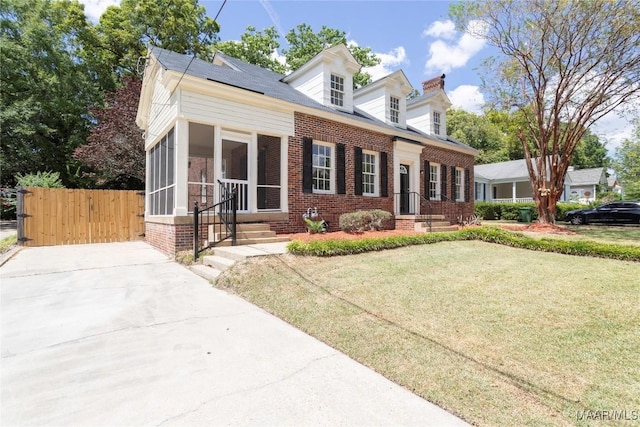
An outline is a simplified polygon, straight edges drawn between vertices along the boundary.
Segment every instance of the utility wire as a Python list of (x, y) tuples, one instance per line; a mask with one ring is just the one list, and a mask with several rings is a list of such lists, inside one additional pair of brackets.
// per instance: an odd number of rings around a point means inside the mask
[[(196, 58), (196, 54), (194, 52), (194, 54), (187, 66), (183, 72), (175, 87), (175, 88), (179, 87), (179, 85), (184, 76), (192, 63), (195, 59)], [(217, 20), (219, 16), (227, 1), (228, 0), (224, 0), (218, 11), (216, 15), (215, 14), (214, 22), (217, 22)], [(215, 57), (215, 50), (214, 52), (214, 59)]]

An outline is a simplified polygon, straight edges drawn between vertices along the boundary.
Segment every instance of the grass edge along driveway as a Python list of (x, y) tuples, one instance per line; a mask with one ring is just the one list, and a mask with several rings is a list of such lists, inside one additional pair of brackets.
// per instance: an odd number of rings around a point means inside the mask
[(289, 255), (259, 259), (239, 264), (219, 278), (217, 286), (229, 289), (416, 393), (476, 425), (589, 425), (596, 411), (625, 411), (625, 418), (631, 418), (640, 408), (640, 364), (636, 358), (640, 351), (639, 263), (535, 252), (476, 241), (461, 241), (432, 244), (335, 258), (297, 257)]

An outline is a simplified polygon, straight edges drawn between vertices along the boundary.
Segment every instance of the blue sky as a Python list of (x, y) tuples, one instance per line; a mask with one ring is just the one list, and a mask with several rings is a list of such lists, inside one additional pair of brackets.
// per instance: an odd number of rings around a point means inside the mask
[[(446, 73), (445, 90), (455, 107), (478, 113), (484, 101), (480, 86), (481, 81), (478, 67), (483, 59), (496, 53), (482, 41), (456, 31), (448, 16), (450, 1), (440, 0), (363, 0), (359, 1), (343, 0), (228, 0), (218, 18), (221, 29), (219, 35), (222, 40), (238, 40), (249, 24), (260, 30), (273, 26), (281, 33), (280, 48), (288, 48), (284, 34), (301, 23), (307, 23), (317, 32), (324, 25), (346, 32), (349, 41), (364, 47), (369, 47), (382, 59), (382, 63), (369, 71), (376, 79), (399, 69), (403, 70), (413, 87), (421, 91), (421, 81)], [(612, 113), (600, 121), (593, 130), (607, 146), (611, 155), (622, 139), (631, 137), (632, 126), (628, 120)], [(119, 4), (119, 0), (79, 0), (84, 4), (87, 15), (94, 20), (110, 5)], [(210, 17), (214, 17), (223, 3), (223, 0), (199, 0), (205, 6)]]

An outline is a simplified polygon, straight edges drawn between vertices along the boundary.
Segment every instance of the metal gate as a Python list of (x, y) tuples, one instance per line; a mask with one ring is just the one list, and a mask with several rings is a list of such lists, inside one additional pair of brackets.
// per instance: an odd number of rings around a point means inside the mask
[(99, 243), (138, 240), (144, 239), (144, 193), (138, 191), (41, 188), (30, 188), (18, 189), (17, 212), (19, 244), (26, 246), (44, 246), (74, 244)]

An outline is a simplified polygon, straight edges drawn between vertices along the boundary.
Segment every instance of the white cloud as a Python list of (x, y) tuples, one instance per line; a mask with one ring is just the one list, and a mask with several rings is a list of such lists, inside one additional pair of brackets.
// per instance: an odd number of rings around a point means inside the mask
[(455, 29), (455, 24), (450, 20), (445, 21), (435, 21), (423, 32), (423, 36), (428, 36), (436, 38), (442, 38), (450, 40), (454, 39), (457, 33)]
[(468, 112), (478, 113), (476, 114), (482, 113), (482, 108), (485, 102), (484, 97), (478, 86), (466, 85), (461, 85), (456, 88), (448, 92), (447, 94), (452, 103), (454, 108), (462, 109)]
[[(422, 35), (444, 39), (431, 42), (429, 48), (429, 57), (425, 65), (425, 74), (442, 73), (446, 73), (456, 68), (464, 67), (470, 59), (486, 46), (486, 40), (478, 38), (468, 33), (464, 33), (461, 37), (457, 38), (457, 33), (452, 21), (435, 21)], [(482, 33), (482, 26), (481, 22), (471, 21), (470, 26), (472, 33)]]
[(362, 71), (371, 74), (373, 82), (399, 69), (401, 65), (408, 65), (409, 63), (404, 46), (400, 46), (390, 50), (388, 53), (375, 53), (381, 60), (380, 64), (372, 67), (363, 67)]
[(120, 4), (120, 0), (79, 0), (84, 6), (85, 14), (92, 20), (97, 21), (106, 9), (110, 6), (117, 6)]
[[(610, 157), (614, 156), (616, 148), (620, 147), (621, 142), (625, 139), (631, 139), (633, 135), (634, 126), (629, 116), (614, 110), (597, 121), (590, 129), (602, 142), (606, 142), (606, 146)], [(627, 111), (640, 110), (640, 101), (637, 106), (633, 107), (626, 106)]]

